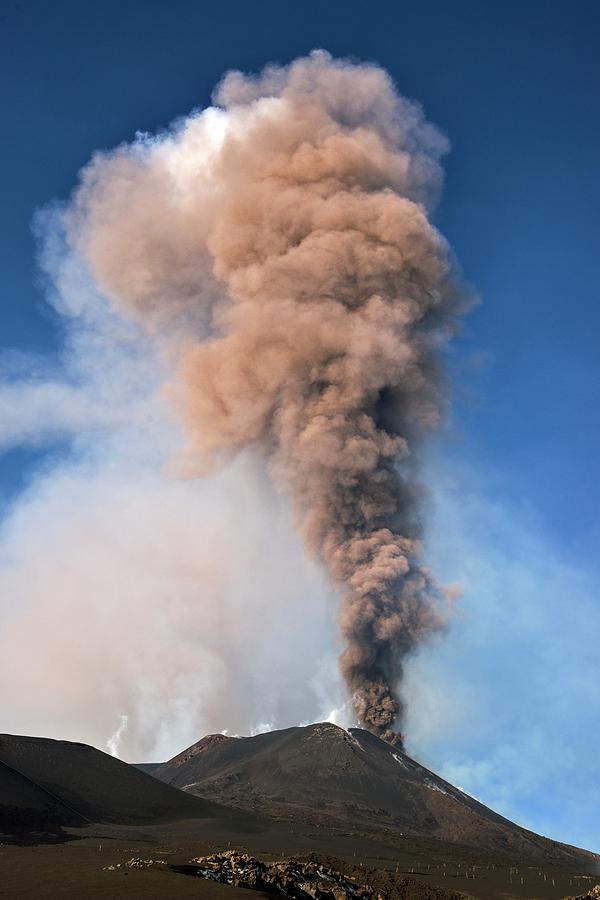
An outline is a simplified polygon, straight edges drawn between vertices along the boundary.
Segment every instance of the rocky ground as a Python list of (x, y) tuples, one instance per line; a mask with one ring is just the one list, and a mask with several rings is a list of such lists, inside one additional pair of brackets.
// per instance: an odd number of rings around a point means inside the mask
[[(388, 873), (382, 878), (381, 874), (374, 871), (370, 882), (365, 880), (365, 874), (362, 870), (354, 877), (326, 864), (315, 855), (305, 860), (293, 859), (264, 862), (249, 854), (233, 850), (199, 857), (191, 861), (196, 868), (196, 875), (204, 879), (303, 900), (381, 900), (413, 896), (424, 894), (423, 885), (418, 882)], [(465, 896), (428, 887), (427, 894), (448, 900), (452, 897), (460, 898)]]
[(586, 893), (582, 894), (572, 897), (566, 898), (566, 900), (600, 900), (600, 884), (598, 884)]
[(104, 898), (212, 898), (224, 900), (242, 900), (258, 896), (273, 897), (273, 890), (256, 886), (253, 893), (233, 882), (213, 880), (199, 875), (203, 858), (224, 857), (229, 849), (256, 859), (267, 868), (284, 865), (283, 873), (305, 873), (304, 865), (315, 864), (324, 873), (336, 872), (362, 889), (369, 888), (388, 900), (455, 900), (466, 897), (493, 900), (534, 898), (558, 900), (567, 896), (600, 898), (589, 893), (600, 880), (600, 872), (538, 864), (505, 856), (476, 853), (472, 848), (405, 838), (387, 842), (375, 841), (370, 835), (278, 825), (261, 833), (219, 837), (207, 829), (200, 837), (196, 821), (151, 827), (90, 826), (70, 832), (74, 840), (60, 844), (27, 847), (0, 845), (0, 897), (73, 900)]

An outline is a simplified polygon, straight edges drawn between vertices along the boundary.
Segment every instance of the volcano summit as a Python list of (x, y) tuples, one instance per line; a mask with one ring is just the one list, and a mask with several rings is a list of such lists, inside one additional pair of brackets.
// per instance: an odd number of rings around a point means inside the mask
[(152, 775), (173, 786), (203, 798), (262, 813), (278, 819), (380, 832), (390, 831), (470, 845), (481, 849), (510, 852), (529, 857), (564, 860), (578, 855), (575, 849), (543, 838), (509, 821), (428, 770), (396, 747), (365, 730), (353, 728), (348, 731), (326, 722), (239, 738), (217, 734), (208, 736), (154, 770)]

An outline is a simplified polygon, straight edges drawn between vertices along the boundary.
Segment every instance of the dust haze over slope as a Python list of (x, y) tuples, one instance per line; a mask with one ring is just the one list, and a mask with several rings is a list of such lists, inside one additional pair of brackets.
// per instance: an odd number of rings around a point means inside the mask
[(422, 436), (439, 423), (445, 404), (440, 352), (453, 332), (462, 301), (452, 281), (448, 248), (427, 217), (442, 180), (439, 160), (447, 141), (425, 120), (419, 107), (399, 96), (384, 70), (335, 60), (319, 50), (285, 68), (267, 67), (257, 79), (230, 72), (215, 94), (218, 106), (192, 116), (162, 137), (141, 136), (135, 144), (94, 158), (64, 218), (70, 243), (86, 261), (95, 281), (118, 309), (143, 322), (150, 335), (179, 359), (180, 380), (172, 392), (187, 426), (188, 448), (179, 465), (187, 474), (202, 473), (248, 446), (258, 446), (289, 496), (306, 544), (323, 563), (342, 598), (340, 625), (345, 645), (340, 664), (361, 723), (390, 740), (402, 711), (396, 686), (409, 650), (443, 626), (443, 594), (422, 563), (417, 451)]

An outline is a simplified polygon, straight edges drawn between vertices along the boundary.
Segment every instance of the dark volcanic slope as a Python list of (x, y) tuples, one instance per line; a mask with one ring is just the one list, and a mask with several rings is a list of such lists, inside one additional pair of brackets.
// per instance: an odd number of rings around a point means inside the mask
[(246, 738), (231, 738), (220, 735), (208, 736), (154, 771), (155, 777), (194, 794), (244, 808), (259, 809), (269, 815), (301, 821), (342, 823), (346, 826), (391, 829), (397, 832), (459, 842), (482, 848), (539, 857), (562, 859), (578, 853), (573, 849), (538, 836), (510, 822), (421, 766), (405, 754), (361, 728), (347, 731), (328, 723), (266, 733)]
[(158, 768), (163, 764), (161, 763), (131, 763), (135, 768), (147, 774), (151, 774)]
[(133, 767), (87, 745), (41, 738), (0, 735), (0, 833), (13, 834), (28, 831), (55, 831), (63, 827), (81, 826), (90, 823), (138, 824), (181, 819), (211, 819), (232, 820), (232, 810), (198, 798), (162, 783)]
[(63, 824), (75, 826), (81, 824), (81, 817), (51, 794), (16, 771), (0, 762), (0, 833), (8, 834), (36, 832), (57, 832)]

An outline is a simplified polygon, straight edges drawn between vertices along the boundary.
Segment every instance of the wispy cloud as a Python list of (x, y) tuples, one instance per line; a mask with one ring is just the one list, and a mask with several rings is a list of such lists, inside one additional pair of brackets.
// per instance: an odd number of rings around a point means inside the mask
[(540, 832), (598, 850), (600, 846), (600, 770), (596, 749), (600, 736), (600, 684), (595, 671), (600, 628), (597, 563), (584, 558), (574, 558), (553, 541), (528, 503), (510, 504), (498, 496), (496, 486), (474, 461), (451, 469), (438, 460), (431, 462), (431, 482), (435, 485), (428, 553), (435, 570), (464, 589), (447, 637), (414, 656), (407, 675), (410, 749), (450, 780), (503, 813)]

